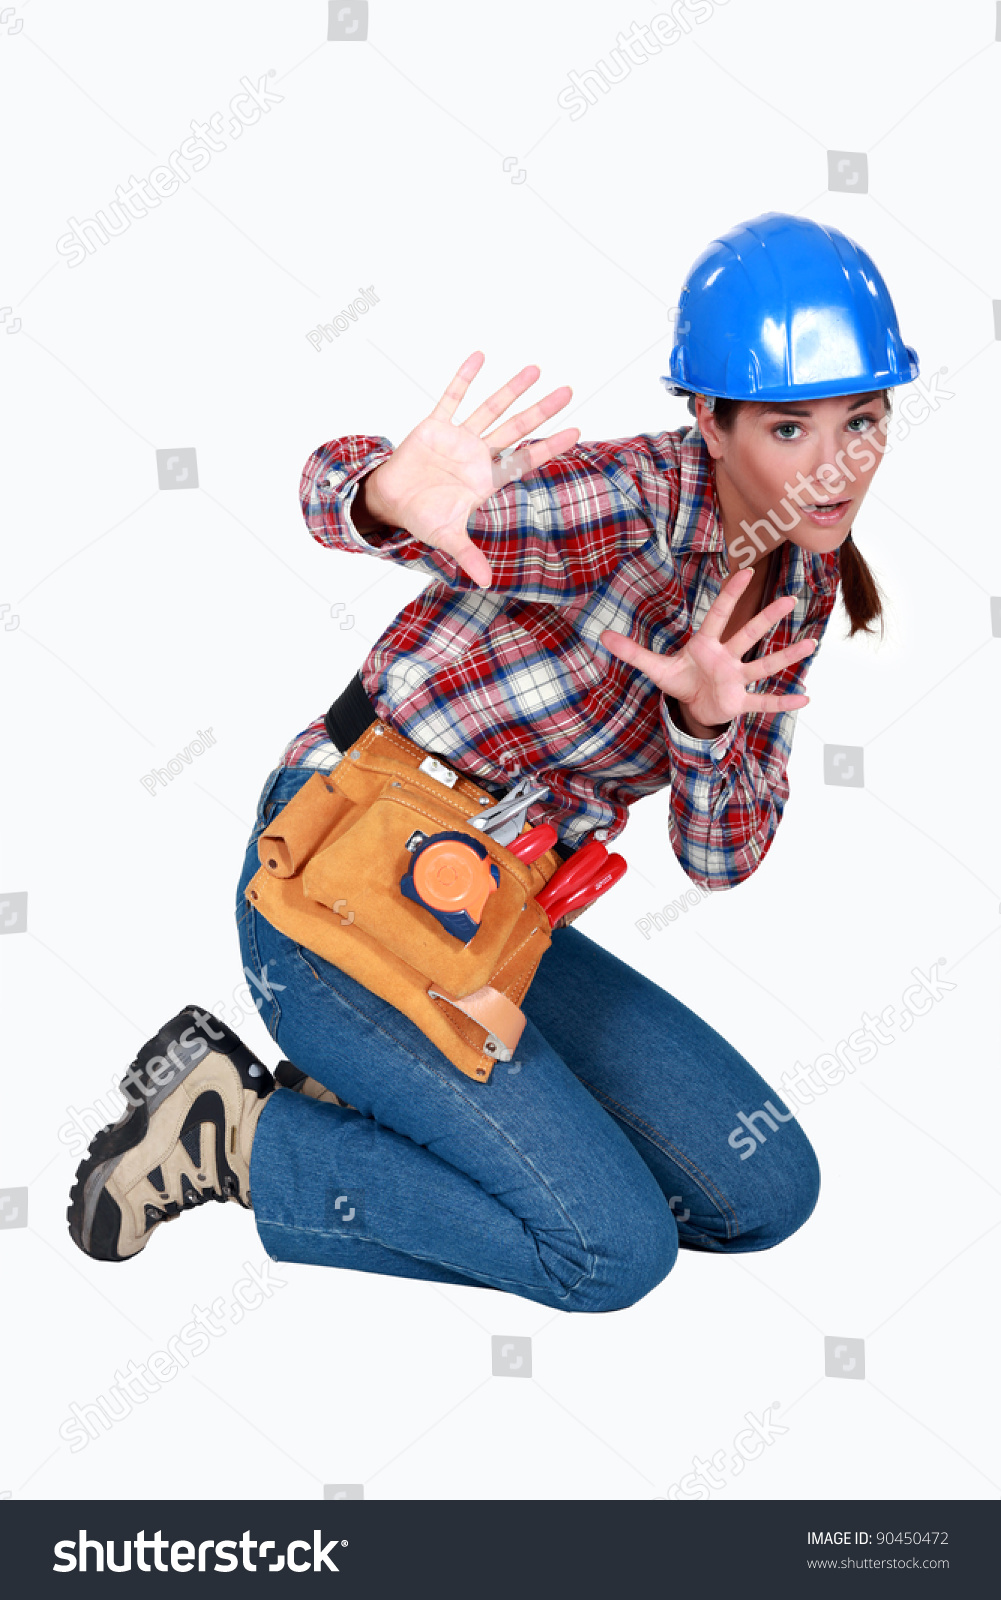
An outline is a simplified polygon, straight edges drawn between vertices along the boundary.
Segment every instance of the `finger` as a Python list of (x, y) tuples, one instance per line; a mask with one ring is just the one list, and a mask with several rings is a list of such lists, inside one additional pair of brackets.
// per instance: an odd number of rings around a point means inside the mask
[(646, 671), (660, 659), (655, 653), (642, 646), (630, 637), (616, 630), (604, 629), (599, 636), (599, 642), (612, 654), (625, 661)]
[(799, 641), (785, 649), (767, 655), (743, 665), (744, 682), (750, 683), (772, 676), (797, 661), (804, 659), (815, 651), (819, 642), (815, 639)]
[(565, 429), (546, 440), (537, 440), (518, 449), (510, 446), (491, 462), (494, 488), (499, 490), (508, 483), (529, 476), (548, 461), (573, 446), (579, 438), (580, 429)]
[(702, 637), (713, 640), (719, 640), (721, 633), (729, 620), (738, 601), (750, 584), (753, 569), (750, 567), (739, 570), (727, 579), (709, 608), (699, 630)]
[(507, 419), (490, 433), (483, 436), (486, 443), (495, 449), (505, 447), (530, 435), (544, 422), (568, 404), (573, 392), (569, 385), (562, 385), (533, 405), (511, 418)]
[(484, 352), (476, 351), (466, 358), (450, 382), (443, 395), (429, 415), (440, 421), (450, 420), (472, 381), (480, 369), (485, 359)]
[(454, 535), (446, 542), (439, 543), (437, 547), (453, 557), (459, 566), (476, 585), (483, 587), (490, 587), (492, 582), (492, 570), (484, 553), (472, 540), (464, 536)]
[(528, 365), (492, 395), (486, 398), (468, 418), (460, 424), (465, 429), (479, 435), (489, 423), (502, 414), (515, 400), (538, 380), (540, 369), (537, 365)]
[(739, 657), (743, 656), (751, 646), (767, 634), (781, 618), (790, 614), (796, 603), (796, 595), (782, 596), (771, 603), (753, 617), (726, 642), (726, 648)]
[(755, 695), (747, 696), (747, 703), (739, 714), (776, 713), (796, 710), (810, 703), (810, 697), (805, 695)]
[(673, 666), (672, 659), (646, 649), (627, 636), (615, 630), (606, 629), (599, 635), (599, 642), (613, 655), (640, 670), (662, 689), (673, 689), (679, 681), (682, 675), (680, 667)]

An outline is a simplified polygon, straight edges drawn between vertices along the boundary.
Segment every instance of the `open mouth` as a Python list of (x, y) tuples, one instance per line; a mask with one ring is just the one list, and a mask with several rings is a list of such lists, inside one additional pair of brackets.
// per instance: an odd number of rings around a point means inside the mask
[(841, 520), (849, 508), (851, 501), (846, 498), (838, 500), (810, 506), (804, 505), (802, 509), (805, 515), (811, 520), (821, 525), (833, 524)]

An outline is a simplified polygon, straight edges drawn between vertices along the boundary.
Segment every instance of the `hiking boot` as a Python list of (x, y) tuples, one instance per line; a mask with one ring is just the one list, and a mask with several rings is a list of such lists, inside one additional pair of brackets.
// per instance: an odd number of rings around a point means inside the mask
[(227, 1025), (202, 1008), (187, 1006), (142, 1047), (119, 1085), (129, 1104), (117, 1122), (98, 1133), (77, 1172), (67, 1213), (70, 1235), (81, 1250), (95, 1259), (118, 1262), (134, 1258), (160, 1224), (209, 1201), (233, 1201), (251, 1210), (249, 1171), (251, 1146), (259, 1115), (275, 1084), (272, 1075)]
[(317, 1080), (308, 1076), (290, 1062), (281, 1060), (275, 1070), (275, 1079), (278, 1086), (286, 1088), (322, 1102), (334, 1104), (350, 1109), (357, 1109), (342, 1099)]

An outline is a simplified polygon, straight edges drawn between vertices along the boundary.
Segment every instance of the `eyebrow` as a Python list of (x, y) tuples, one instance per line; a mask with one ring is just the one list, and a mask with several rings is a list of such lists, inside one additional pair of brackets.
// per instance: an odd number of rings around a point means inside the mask
[[(772, 415), (789, 415), (810, 417), (814, 414), (810, 408), (790, 403), (791, 404), (773, 404), (763, 406), (759, 414), (763, 416)], [(879, 398), (881, 391), (874, 391), (858, 401), (849, 408), (848, 415)]]

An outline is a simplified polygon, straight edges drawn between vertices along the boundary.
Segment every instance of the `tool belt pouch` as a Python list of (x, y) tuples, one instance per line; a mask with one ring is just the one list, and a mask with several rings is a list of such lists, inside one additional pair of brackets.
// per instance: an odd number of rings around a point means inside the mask
[[(495, 799), (461, 774), (452, 787), (420, 768), (428, 753), (378, 720), (369, 726), (330, 773), (314, 773), (257, 841), (261, 866), (244, 891), (254, 907), (278, 930), (358, 981), (409, 1017), (461, 1072), (478, 1081), (488, 1081), (495, 1061), (513, 1057), (526, 1020), (519, 1006), (550, 943), (550, 920), (534, 899), (561, 863), (553, 850), (527, 865), (468, 823)], [(431, 910), (421, 897), (420, 885), (453, 884), (456, 872), (470, 874), (469, 911)], [(410, 873), (411, 888), (400, 887)]]

